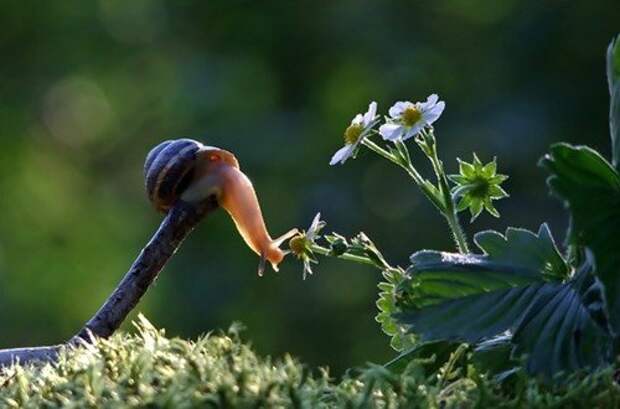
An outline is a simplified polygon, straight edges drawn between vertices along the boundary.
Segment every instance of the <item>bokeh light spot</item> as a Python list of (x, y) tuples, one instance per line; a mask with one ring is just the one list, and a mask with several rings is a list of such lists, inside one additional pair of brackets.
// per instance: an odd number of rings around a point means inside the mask
[(114, 0), (101, 0), (99, 3), (100, 19), (110, 35), (120, 42), (131, 44), (142, 44), (152, 42), (162, 30), (165, 24), (165, 11), (160, 1), (154, 0), (134, 0), (130, 1)]
[(77, 147), (86, 142), (91, 141), (101, 135), (110, 121), (112, 114), (110, 103), (99, 86), (91, 80), (79, 77), (71, 77), (57, 83), (51, 87), (44, 99), (43, 116), (43, 121), (49, 131), (54, 137), (71, 146)]

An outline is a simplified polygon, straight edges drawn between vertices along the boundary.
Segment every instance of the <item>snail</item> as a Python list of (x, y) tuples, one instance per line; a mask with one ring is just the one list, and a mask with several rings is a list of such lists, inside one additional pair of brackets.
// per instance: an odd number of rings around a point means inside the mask
[(191, 139), (177, 139), (163, 142), (151, 150), (144, 165), (146, 191), (155, 208), (166, 215), (153, 236), (144, 247), (118, 285), (99, 309), (73, 337), (65, 343), (29, 348), (16, 348), (0, 349), (0, 368), (11, 365), (18, 361), (22, 364), (38, 361), (53, 362), (57, 360), (60, 352), (68, 346), (86, 345), (95, 341), (96, 337), (107, 338), (115, 332), (144, 295), (163, 268), (195, 226), (218, 207), (222, 207), (230, 214), (243, 238), (252, 250), (260, 255), (259, 276), (263, 273), (266, 262), (270, 262), (275, 272), (287, 253), (279, 248), (280, 244), (297, 233), (297, 229), (293, 229), (278, 239), (272, 239), (267, 231), (256, 194), (249, 178), (240, 170), (238, 161), (232, 153), (225, 150), (204, 145)]
[(245, 242), (260, 258), (258, 273), (262, 276), (267, 260), (271, 265), (274, 271), (278, 271), (278, 266), (288, 252), (279, 248), (282, 243), (297, 233), (297, 229), (292, 229), (277, 239), (272, 239), (266, 228), (256, 193), (250, 179), (241, 171), (236, 157), (230, 152), (223, 149), (205, 145), (194, 140), (185, 138), (165, 141), (153, 148), (147, 156), (144, 168), (146, 189), (149, 199), (158, 211), (165, 213), (180, 200), (190, 203), (197, 203), (211, 196), (215, 197), (219, 206), (225, 209), (231, 217)]

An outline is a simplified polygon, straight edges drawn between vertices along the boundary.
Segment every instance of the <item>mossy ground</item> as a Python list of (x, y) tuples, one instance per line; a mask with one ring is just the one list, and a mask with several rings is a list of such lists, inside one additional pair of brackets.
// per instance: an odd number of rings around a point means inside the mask
[(248, 345), (239, 340), (238, 333), (234, 329), (225, 334), (209, 335), (194, 341), (168, 338), (141, 317), (135, 334), (118, 334), (108, 340), (98, 340), (95, 345), (64, 351), (58, 363), (26, 367), (14, 366), (0, 371), (0, 408), (205, 408), (214, 407), (237, 408), (401, 408), (611, 408), (620, 407), (620, 388), (614, 380), (614, 368), (609, 368), (588, 377), (576, 377), (561, 386), (550, 386), (522, 375), (509, 384), (501, 386), (470, 368), (455, 369), (449, 365), (430, 373), (423, 362), (412, 362), (400, 375), (373, 364), (351, 372), (339, 381), (331, 378), (325, 369), (311, 370), (289, 356), (274, 360), (257, 356)]

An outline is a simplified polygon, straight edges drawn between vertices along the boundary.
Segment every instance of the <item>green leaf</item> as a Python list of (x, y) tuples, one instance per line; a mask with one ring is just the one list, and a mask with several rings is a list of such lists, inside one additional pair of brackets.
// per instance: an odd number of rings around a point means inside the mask
[(464, 184), (468, 183), (469, 180), (464, 176), (457, 174), (453, 174), (455, 175), (448, 175), (448, 178), (453, 182), (457, 184)]
[(620, 169), (620, 34), (616, 39), (611, 42), (607, 51), (607, 74), (610, 97), (610, 108), (609, 117), (612, 152), (612, 162), (616, 169)]
[(502, 183), (508, 179), (510, 177), (506, 175), (498, 174), (500, 175), (496, 175), (489, 179), (489, 183), (497, 185)]
[(394, 314), (400, 310), (396, 307), (395, 293), (395, 289), (403, 281), (404, 271), (398, 270), (385, 270), (383, 273), (384, 280), (378, 284), (379, 291), (379, 297), (376, 303), (379, 312), (374, 319), (381, 325), (382, 331), (390, 337), (390, 346), (395, 350), (400, 352), (411, 348), (418, 343), (415, 336), (407, 332), (405, 328), (394, 319)]
[(620, 81), (616, 81), (611, 93), (609, 118), (611, 139), (612, 143), (612, 160), (616, 169), (620, 169)]
[(412, 332), (421, 335), (424, 340), (449, 340), (471, 342), (476, 342), (503, 332), (514, 326), (539, 292), (549, 291), (541, 275), (527, 268), (518, 268), (510, 262), (500, 263), (490, 260), (485, 256), (452, 254), (429, 251), (417, 252), (412, 258), (411, 278), (405, 291), (410, 299), (409, 304), (403, 306), (403, 313), (397, 316), (398, 320), (410, 326)]
[(489, 190), (489, 192), (490, 198), (495, 199), (499, 199), (504, 198), (509, 196), (507, 192), (502, 188), (501, 187), (496, 185), (492, 185)]
[(418, 252), (411, 257), (412, 265), (408, 271), (410, 278), (401, 285), (402, 313), (396, 314), (396, 319), (424, 341), (455, 341), (475, 343), (500, 335), (506, 332), (515, 334), (511, 341), (515, 355), (529, 354), (527, 369), (534, 373), (541, 373), (549, 376), (559, 371), (587, 367), (596, 367), (608, 362), (611, 356), (612, 337), (608, 327), (602, 286), (591, 273), (594, 263), (586, 263), (573, 280), (562, 283), (560, 279), (567, 276), (567, 267), (558, 252), (546, 226), (542, 225), (538, 234), (519, 229), (509, 229), (504, 236), (495, 232), (484, 232), (476, 236), (476, 243), (485, 251), (485, 255), (466, 255), (428, 251)]
[(495, 380), (500, 382), (505, 380), (519, 370), (520, 362), (512, 356), (512, 351), (514, 346), (512, 343), (512, 336), (505, 333), (479, 343), (475, 348), (472, 355), (472, 361), (478, 370), (484, 373), (490, 373), (495, 374)]
[(620, 169), (620, 34), (616, 39), (612, 40), (607, 50), (607, 75), (610, 97), (610, 107), (609, 118), (612, 153), (612, 162), (616, 169)]
[(482, 167), (482, 174), (487, 177), (492, 177), (496, 174), (497, 166), (497, 162), (495, 157), (492, 162), (490, 162)]
[(483, 204), (484, 202), (484, 208), (493, 216), (497, 218), (501, 217), (500, 216), (499, 212), (497, 210), (494, 206), (490, 197), (484, 199)]
[(620, 177), (617, 171), (595, 151), (587, 147), (560, 144), (552, 146), (551, 153), (540, 162), (552, 173), (547, 182), (552, 192), (564, 201), (570, 213), (570, 222), (568, 234), (568, 241), (570, 245), (591, 249), (595, 256), (597, 267), (596, 274), (604, 285), (609, 307), (610, 320), (616, 333), (620, 333), (620, 241), (617, 236), (620, 231)]
[(473, 154), (473, 164), (475, 168), (481, 171), (483, 167), (483, 165), (482, 163), (475, 152)]
[(608, 47), (607, 52), (606, 60), (607, 66), (607, 77), (609, 85), (610, 93), (614, 85), (614, 83), (620, 80), (620, 34), (614, 39), (612, 40)]
[(516, 346), (514, 350), (515, 354), (527, 353), (528, 357), (526, 368), (530, 373), (541, 373), (550, 376), (561, 371), (572, 371), (583, 368), (594, 369), (611, 362), (613, 355), (613, 340), (604, 309), (605, 304), (602, 285), (591, 272), (593, 265), (592, 260), (587, 260), (582, 268), (571, 281), (555, 288), (552, 292), (542, 293), (535, 300), (515, 330), (512, 341)]
[(458, 158), (457, 159), (457, 160), (459, 164), (459, 170), (460, 174), (468, 178), (474, 177), (475, 175), (475, 170), (474, 166)]
[(564, 260), (558, 250), (547, 224), (541, 225), (537, 234), (525, 229), (509, 227), (504, 235), (492, 230), (480, 232), (474, 236), (474, 243), (487, 255), (490, 260), (501, 261), (508, 261), (523, 268), (542, 273), (543, 279), (554, 280), (562, 280), (567, 278), (568, 269)]
[(457, 205), (456, 210), (458, 211), (462, 211), (468, 208), (471, 200), (467, 197), (461, 197)]
[(474, 222), (476, 218), (480, 215), (483, 209), (484, 208), (482, 199), (478, 198), (472, 198), (470, 204), (470, 208), (469, 206), (471, 217), (470, 222)]

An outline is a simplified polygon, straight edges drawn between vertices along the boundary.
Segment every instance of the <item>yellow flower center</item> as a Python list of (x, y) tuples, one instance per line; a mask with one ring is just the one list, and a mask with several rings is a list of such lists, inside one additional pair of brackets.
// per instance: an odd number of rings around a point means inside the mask
[(345, 143), (349, 145), (353, 144), (357, 142), (364, 129), (363, 125), (361, 124), (352, 124), (345, 130), (344, 135), (344, 139)]
[(417, 123), (421, 118), (422, 117), (422, 113), (421, 112), (417, 107), (413, 106), (414, 107), (409, 107), (404, 110), (401, 115), (402, 121), (404, 125), (410, 127)]
[(300, 234), (292, 238), (289, 242), (289, 247), (293, 254), (297, 256), (298, 257), (300, 257), (305, 253), (306, 249), (306, 240), (304, 236)]

